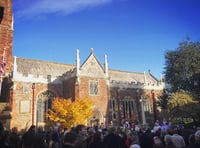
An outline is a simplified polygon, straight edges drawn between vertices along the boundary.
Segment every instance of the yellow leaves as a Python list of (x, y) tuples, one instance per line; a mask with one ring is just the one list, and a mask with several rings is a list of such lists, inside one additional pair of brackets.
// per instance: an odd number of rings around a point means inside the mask
[(179, 106), (184, 106), (188, 104), (198, 103), (196, 102), (198, 101), (195, 101), (193, 97), (189, 94), (184, 92), (178, 92), (171, 94), (171, 96), (169, 97), (169, 101), (168, 102), (171, 106), (175, 107), (177, 106), (181, 107)]
[(174, 93), (169, 96), (168, 105), (168, 109), (171, 115), (179, 117), (182, 116), (180, 117), (185, 117), (198, 116), (199, 108), (198, 110), (199, 106), (198, 101), (195, 100), (191, 94), (184, 92), (178, 92)]
[(87, 119), (92, 117), (93, 113), (93, 108), (92, 110), (93, 104), (93, 102), (89, 99), (76, 99), (76, 100), (72, 102), (71, 99), (55, 98), (52, 103), (52, 108), (48, 110), (47, 115), (48, 119), (54, 122), (60, 122), (63, 127), (67, 127), (70, 128), (76, 125), (81, 124), (85, 124), (87, 123)]

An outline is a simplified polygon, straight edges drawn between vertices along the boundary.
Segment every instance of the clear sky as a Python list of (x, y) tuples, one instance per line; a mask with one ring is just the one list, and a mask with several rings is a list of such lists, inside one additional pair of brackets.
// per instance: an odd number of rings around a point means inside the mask
[(94, 48), (94, 53), (99, 60), (103, 65), (104, 54), (107, 54), (109, 69), (113, 69), (136, 72), (146, 72), (150, 69), (152, 74), (158, 78), (164, 70), (165, 62), (164, 53), (169, 50), (175, 50), (180, 42), (184, 40), (188, 36), (194, 41), (200, 41), (200, 0), (13, 0), (14, 28), (13, 56), (57, 62), (69, 64), (75, 64), (76, 50), (78, 48), (80, 52), (81, 64), (84, 62), (90, 53), (90, 48)]

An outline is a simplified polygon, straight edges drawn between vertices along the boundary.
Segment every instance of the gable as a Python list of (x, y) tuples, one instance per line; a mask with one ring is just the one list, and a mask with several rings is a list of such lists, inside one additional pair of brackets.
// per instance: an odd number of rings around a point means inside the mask
[(105, 77), (104, 69), (103, 68), (97, 59), (94, 55), (95, 54), (91, 54), (83, 64), (80, 68), (80, 75), (82, 75), (90, 77)]

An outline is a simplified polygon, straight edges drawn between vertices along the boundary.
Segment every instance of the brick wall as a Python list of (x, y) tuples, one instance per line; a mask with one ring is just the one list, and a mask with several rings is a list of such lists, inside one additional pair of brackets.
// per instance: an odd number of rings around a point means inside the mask
[[(19, 82), (15, 82), (15, 87), (13, 92), (12, 109), (12, 119), (10, 124), (10, 128), (15, 127), (19, 127), (17, 128), (22, 129), (29, 128), (31, 124), (32, 126), (32, 106), (33, 94), (32, 83)], [(58, 97), (62, 96), (62, 91), (61, 93), (62, 87), (61, 85), (52, 84), (54, 85), (41, 84), (37, 84), (36, 82), (34, 92), (34, 122), (36, 122), (36, 109), (38, 97), (38, 95), (47, 90), (49, 90), (51, 91)], [(29, 106), (29, 110), (26, 110), (26, 106), (22, 106), (20, 105), (25, 105)], [(24, 90), (24, 86), (27, 86), (26, 91)], [(23, 110), (24, 109), (27, 111), (22, 112)]]
[[(109, 98), (108, 93), (109, 95), (106, 82), (106, 79), (91, 78), (87, 77), (84, 77), (80, 79), (80, 84), (78, 90), (79, 88), (78, 96), (79, 94), (80, 98), (87, 98), (91, 99), (94, 103), (94, 104), (99, 110), (100, 111), (104, 114), (102, 115), (106, 115), (107, 110), (108, 98)], [(89, 81), (92, 80), (98, 81), (98, 88), (99, 94), (95, 96), (94, 94), (94, 96), (89, 94)]]
[(3, 7), (4, 9), (3, 18), (0, 25), (0, 63), (2, 59), (3, 50), (6, 49), (6, 68), (5, 66), (6, 73), (10, 73), (12, 69), (12, 43), (13, 39), (12, 16), (12, 0), (0, 0), (0, 7)]

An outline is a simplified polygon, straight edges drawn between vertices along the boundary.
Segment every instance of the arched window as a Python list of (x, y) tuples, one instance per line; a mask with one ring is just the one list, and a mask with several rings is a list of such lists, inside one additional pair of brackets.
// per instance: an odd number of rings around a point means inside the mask
[(48, 90), (44, 92), (40, 94), (39, 93), (37, 104), (37, 123), (40, 122), (45, 122), (46, 118), (45, 114), (50, 107), (51, 109), (52, 101), (56, 96), (54, 93)]
[(4, 7), (0, 6), (0, 23), (1, 25), (1, 21), (3, 20), (4, 11)]

